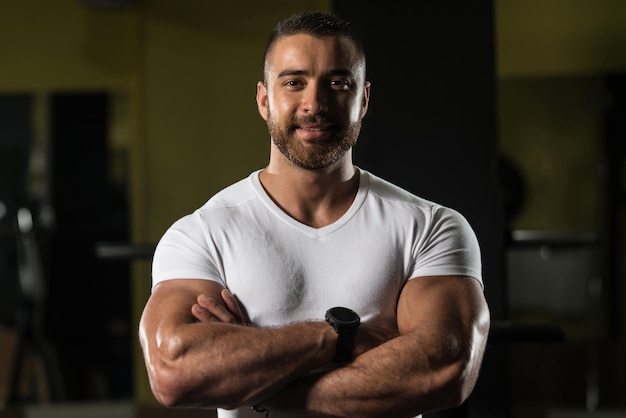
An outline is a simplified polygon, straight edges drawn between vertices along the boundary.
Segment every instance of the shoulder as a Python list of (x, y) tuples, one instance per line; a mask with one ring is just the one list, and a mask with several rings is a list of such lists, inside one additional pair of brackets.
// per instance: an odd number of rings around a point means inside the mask
[(198, 209), (198, 211), (208, 211), (225, 208), (236, 207), (256, 197), (257, 195), (257, 185), (255, 180), (258, 172), (254, 172), (248, 176), (234, 183), (221, 190), (210, 198), (207, 202)]
[[(257, 196), (256, 189), (252, 178), (256, 173), (252, 173), (251, 175), (236, 182), (222, 189), (193, 211), (179, 218), (172, 223), (165, 235), (171, 235), (172, 231), (187, 231), (186, 233), (193, 235), (200, 234), (208, 224), (218, 225), (224, 222), (230, 223), (236, 218), (236, 214), (247, 209)], [(231, 222), (227, 222), (230, 218)]]
[(465, 216), (455, 209), (416, 195), (386, 180), (367, 172), (363, 172), (368, 178), (365, 182), (369, 182), (368, 205), (370, 217), (382, 219), (386, 219), (385, 223), (395, 225), (415, 234), (418, 242), (429, 242), (433, 239), (439, 239), (448, 241), (464, 247), (477, 247), (477, 238), (474, 230)]
[(389, 202), (403, 203), (405, 204), (423, 208), (432, 208), (442, 206), (437, 203), (421, 197), (389, 181), (367, 171), (362, 170), (362, 177), (365, 183), (369, 184), (369, 193), (373, 196)]
[(464, 219), (463, 215), (452, 208), (422, 197), (415, 194), (389, 181), (367, 171), (361, 169), (364, 182), (368, 184), (369, 189), (368, 193), (372, 199), (376, 199), (388, 205), (392, 205), (395, 209), (404, 208), (409, 211), (422, 213), (429, 218), (434, 219), (459, 218)]

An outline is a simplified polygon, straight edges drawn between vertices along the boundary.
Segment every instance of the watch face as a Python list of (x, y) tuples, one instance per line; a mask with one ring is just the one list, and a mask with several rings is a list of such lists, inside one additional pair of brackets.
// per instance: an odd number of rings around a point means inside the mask
[(347, 308), (341, 307), (335, 307), (328, 312), (332, 315), (333, 319), (341, 323), (341, 325), (357, 325), (360, 323), (360, 319), (358, 315), (353, 311)]

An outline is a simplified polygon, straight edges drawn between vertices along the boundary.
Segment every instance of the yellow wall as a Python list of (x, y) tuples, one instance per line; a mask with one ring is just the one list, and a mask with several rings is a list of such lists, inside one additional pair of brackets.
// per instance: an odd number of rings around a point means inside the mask
[(626, 3), (622, 0), (494, 0), (495, 10), (497, 62), (497, 73), (501, 78), (516, 77), (564, 75), (599, 73), (626, 69)]
[(528, 197), (523, 210), (511, 225), (511, 229), (536, 229), (562, 232), (573, 231), (592, 231), (600, 227), (603, 214), (601, 166), (603, 135), (603, 122), (608, 98), (604, 77), (608, 73), (626, 71), (626, 2), (619, 0), (527, 0), (521, 1), (495, 0), (496, 57), (498, 80), (499, 143), (502, 154), (516, 162), (525, 177)]
[(128, 90), (136, 75), (138, 66), (137, 53), (138, 43), (137, 30), (138, 14), (134, 11), (98, 11), (84, 7), (80, 0), (59, 0), (52, 2), (40, 0), (11, 1), (0, 2), (0, 48), (2, 63), (0, 67), (0, 91), (43, 91), (73, 89), (90, 89), (103, 88)]

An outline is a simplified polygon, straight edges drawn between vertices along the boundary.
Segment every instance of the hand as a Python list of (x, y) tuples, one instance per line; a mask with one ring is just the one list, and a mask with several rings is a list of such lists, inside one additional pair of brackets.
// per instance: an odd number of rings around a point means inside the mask
[(219, 301), (202, 294), (197, 297), (197, 303), (193, 305), (191, 311), (198, 321), (202, 322), (215, 321), (243, 325), (250, 325), (244, 310), (238, 300), (226, 289), (222, 289), (220, 294), (221, 298)]

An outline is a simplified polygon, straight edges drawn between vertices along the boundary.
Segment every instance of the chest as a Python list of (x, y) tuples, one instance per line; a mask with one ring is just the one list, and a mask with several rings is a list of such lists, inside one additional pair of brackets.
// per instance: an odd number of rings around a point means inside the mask
[(293, 321), (322, 319), (326, 309), (335, 306), (345, 306), (357, 311), (364, 320), (373, 319), (395, 323), (395, 305), (410, 263), (408, 252), (392, 234), (364, 233), (352, 230), (336, 231), (332, 234), (321, 238), (314, 238), (277, 226), (270, 230), (250, 226), (244, 234), (231, 235), (220, 251), (224, 279), (227, 286), (243, 303), (252, 322), (261, 325), (277, 325)]

